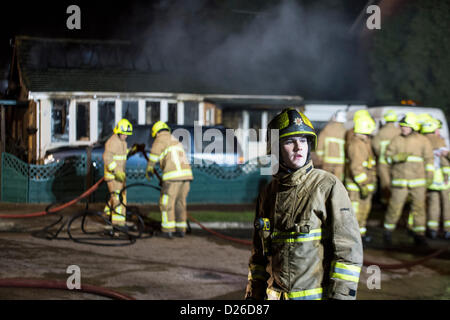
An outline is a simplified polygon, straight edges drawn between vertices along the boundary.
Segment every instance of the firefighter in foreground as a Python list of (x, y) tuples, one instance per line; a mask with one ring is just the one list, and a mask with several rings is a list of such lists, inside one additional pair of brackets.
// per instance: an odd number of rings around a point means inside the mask
[(345, 185), (348, 191), (351, 202), (358, 221), (359, 227), (363, 242), (370, 242), (371, 238), (366, 235), (366, 222), (371, 209), (372, 197), (375, 191), (376, 181), (376, 164), (375, 157), (372, 150), (370, 136), (375, 129), (375, 121), (369, 116), (358, 117), (354, 124), (354, 132), (347, 144), (346, 152), (347, 158)]
[(317, 156), (322, 169), (331, 173), (338, 177), (342, 183), (344, 179), (345, 153), (345, 134), (346, 130), (343, 124), (346, 120), (346, 112), (342, 110), (338, 110), (333, 116), (331, 120), (320, 133), (318, 137), (318, 145), (316, 151)]
[(146, 171), (146, 176), (149, 181), (155, 170), (155, 166), (158, 162), (163, 172), (162, 179), (162, 184), (159, 205), (161, 213), (161, 236), (172, 240), (174, 235), (178, 237), (184, 237), (187, 226), (186, 219), (187, 221), (186, 199), (190, 188), (190, 183), (193, 179), (192, 171), (187, 159), (183, 146), (170, 132), (169, 126), (165, 122), (159, 121), (152, 126), (152, 137), (155, 138), (150, 152), (149, 159)]
[[(110, 196), (108, 203), (104, 210), (105, 214), (110, 217), (112, 225), (122, 227), (126, 225), (126, 209), (120, 202), (119, 196), (122, 190), (125, 186), (126, 175), (125, 170), (128, 152), (126, 138), (133, 134), (133, 128), (131, 123), (126, 119), (121, 119), (117, 124), (113, 130), (113, 135), (106, 141), (105, 150), (103, 154), (104, 168), (104, 176)], [(112, 226), (105, 226), (105, 232), (113, 232)], [(123, 202), (126, 206), (126, 190), (122, 194), (123, 198)], [(134, 150), (137, 146), (133, 146)]]
[(427, 195), (427, 236), (432, 239), (436, 239), (438, 235), (440, 220), (442, 214), (444, 229), (444, 238), (450, 238), (450, 222), (449, 179), (448, 172), (449, 162), (444, 155), (448, 150), (444, 139), (439, 134), (439, 122), (430, 116), (424, 120), (421, 126), (421, 132), (430, 142), (433, 148), (435, 172), (434, 173), (433, 182), (428, 186)]
[(271, 129), (279, 129), (279, 171), (274, 175), (272, 180), (258, 196), (252, 252), (249, 264), (249, 272), (245, 298), (250, 299), (355, 299), (363, 259), (362, 244), (358, 226), (346, 189), (336, 176), (319, 169), (314, 169), (310, 156), (317, 143), (317, 138), (312, 125), (308, 118), (293, 108), (283, 110), (268, 125), (268, 150), (271, 146)]
[(407, 113), (399, 123), (401, 128), (401, 135), (394, 138), (388, 146), (386, 152), (386, 157), (388, 162), (391, 166), (392, 179), (391, 180), (391, 195), (384, 223), (384, 241), (389, 246), (392, 242), (392, 233), (402, 213), (404, 204), (410, 196), (410, 211), (408, 219), (408, 227), (413, 236), (416, 245), (426, 245), (425, 234), (426, 213), (425, 209), (426, 193), (426, 186), (432, 183), (434, 172), (433, 157), (433, 153), (430, 141), (415, 131), (420, 129), (415, 113)]
[(390, 196), (391, 180), (391, 176), (390, 167), (386, 160), (385, 155), (386, 148), (394, 137), (400, 135), (401, 132), (399, 127), (395, 126), (398, 119), (395, 110), (388, 110), (384, 115), (385, 125), (381, 128), (377, 134), (372, 140), (372, 147), (375, 154), (377, 158), (377, 174), (379, 178), (380, 185), (379, 187), (381, 195), (381, 202), (387, 206)]

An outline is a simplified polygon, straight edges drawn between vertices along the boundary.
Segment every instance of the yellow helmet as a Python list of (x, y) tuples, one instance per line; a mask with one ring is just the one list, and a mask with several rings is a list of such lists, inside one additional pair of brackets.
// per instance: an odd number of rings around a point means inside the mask
[(409, 112), (400, 120), (399, 124), (400, 126), (404, 126), (411, 127), (414, 131), (418, 131), (420, 129), (420, 125), (418, 121), (417, 117), (413, 112)]
[(385, 114), (384, 112), (384, 120), (387, 122), (396, 122), (397, 120), (397, 113), (393, 110), (387, 110)]
[(354, 121), (354, 132), (356, 133), (365, 134), (369, 135), (373, 133), (376, 127), (375, 121), (370, 117), (366, 116), (360, 116), (360, 117), (355, 120), (357, 121)]
[(429, 119), (425, 120), (426, 121), (422, 123), (421, 126), (420, 132), (423, 134), (430, 133), (434, 133), (438, 128), (439, 130), (439, 125), (440, 125), (438, 120), (430, 117)]
[(118, 122), (113, 130), (114, 133), (117, 134), (132, 135), (133, 131), (133, 129), (132, 125), (127, 119), (123, 118)]
[(371, 117), (371, 116), (368, 110), (366, 109), (359, 109), (361, 110), (357, 110), (354, 114), (353, 119), (354, 122), (358, 119), (362, 117)]
[(152, 137), (154, 138), (158, 132), (164, 129), (169, 131), (170, 133), (170, 128), (165, 122), (161, 121), (157, 121), (152, 127)]

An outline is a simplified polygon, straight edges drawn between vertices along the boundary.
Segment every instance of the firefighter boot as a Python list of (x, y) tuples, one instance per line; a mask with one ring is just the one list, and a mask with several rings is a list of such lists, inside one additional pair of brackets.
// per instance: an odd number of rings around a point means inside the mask
[(182, 238), (185, 236), (185, 232), (181, 231), (178, 231), (174, 233), (174, 236)]
[(414, 242), (416, 246), (423, 247), (427, 247), (428, 245), (427, 241), (426, 240), (425, 236), (421, 235), (414, 235)]
[(444, 239), (449, 240), (450, 240), (450, 231), (446, 231), (448, 232), (445, 232), (444, 237)]
[(160, 237), (172, 240), (174, 239), (173, 234), (172, 232), (161, 232), (159, 235)]
[(437, 239), (437, 231), (435, 230), (427, 230), (427, 237), (434, 240), (435, 239)]

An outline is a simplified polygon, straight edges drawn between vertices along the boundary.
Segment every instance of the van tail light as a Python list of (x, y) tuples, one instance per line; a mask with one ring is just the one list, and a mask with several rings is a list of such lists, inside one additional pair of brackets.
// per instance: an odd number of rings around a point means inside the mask
[(244, 157), (242, 156), (241, 155), (238, 159), (238, 164), (243, 164), (244, 162)]

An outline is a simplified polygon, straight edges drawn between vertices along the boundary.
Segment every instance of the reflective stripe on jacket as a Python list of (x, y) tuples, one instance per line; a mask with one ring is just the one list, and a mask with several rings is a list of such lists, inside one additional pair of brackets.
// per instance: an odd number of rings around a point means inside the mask
[(324, 128), (320, 133), (318, 137), (318, 144), (316, 149), (316, 153), (323, 162), (323, 163), (334, 164), (345, 164), (345, 128), (341, 122), (330, 121)]
[(355, 299), (363, 256), (359, 227), (346, 189), (337, 177), (325, 171), (313, 168), (311, 160), (307, 165), (289, 174), (281, 172), (277, 174), (265, 189), (259, 194), (256, 211), (256, 219), (262, 218), (267, 219), (270, 225), (270, 230), (254, 231), (252, 252), (249, 264), (249, 272), (246, 296), (258, 299), (319, 299), (324, 298), (347, 299)]
[[(391, 167), (391, 183), (393, 187), (408, 187), (410, 188), (426, 186), (427, 182), (431, 182), (434, 174), (433, 153), (431, 144), (428, 139), (418, 133), (414, 132), (406, 136), (401, 135), (394, 137), (386, 150), (386, 158)], [(408, 154), (407, 160), (403, 162), (398, 162), (396, 158), (400, 152)]]
[(152, 146), (149, 157), (148, 168), (152, 171), (158, 161), (163, 172), (162, 179), (163, 181), (172, 180), (174, 181), (179, 180), (193, 180), (192, 170), (188, 161), (183, 147), (181, 143), (167, 131), (159, 132)]
[(127, 157), (127, 142), (121, 140), (117, 134), (113, 134), (105, 143), (105, 149), (103, 154), (104, 170), (104, 174), (105, 180), (109, 181), (114, 179), (115, 177), (114, 173), (120, 171), (125, 172)]
[(347, 159), (345, 185), (348, 191), (359, 191), (361, 187), (367, 185), (370, 191), (375, 191), (376, 175), (376, 163), (374, 155), (372, 151), (370, 139), (369, 137), (364, 138), (359, 135), (353, 135), (348, 142), (347, 147)]
[(391, 122), (384, 125), (375, 136), (372, 140), (372, 147), (375, 154), (378, 160), (378, 164), (387, 164), (385, 156), (385, 152), (387, 147), (391, 141), (395, 136), (399, 136), (401, 133), (401, 129)]
[[(448, 175), (449, 172), (448, 167), (448, 160), (442, 156), (434, 155), (434, 165), (435, 169), (432, 184), (428, 186), (428, 189), (438, 191), (447, 189), (449, 186), (448, 182), (447, 185), (444, 180), (444, 174)], [(439, 151), (440, 148), (446, 148), (446, 144), (443, 138), (433, 133), (423, 135), (430, 141), (433, 151)]]

